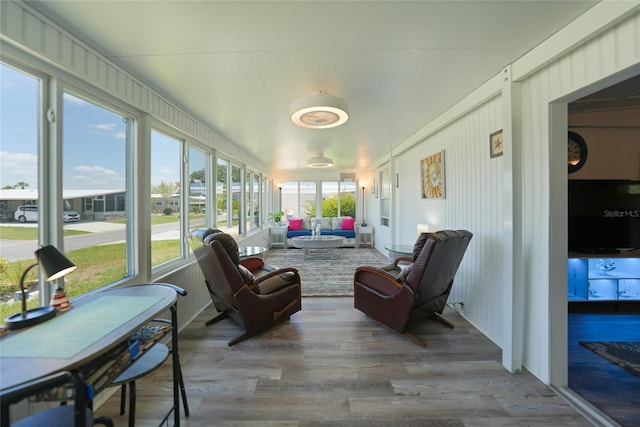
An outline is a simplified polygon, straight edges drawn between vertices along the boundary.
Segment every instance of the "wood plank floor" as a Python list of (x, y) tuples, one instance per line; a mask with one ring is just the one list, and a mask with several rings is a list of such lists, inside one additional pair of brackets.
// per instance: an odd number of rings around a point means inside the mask
[[(426, 321), (413, 331), (428, 343), (425, 349), (375, 323), (353, 308), (352, 297), (311, 297), (303, 299), (303, 310), (295, 314), (290, 321), (229, 349), (227, 341), (240, 333), (239, 328), (229, 319), (211, 326), (203, 325), (215, 313), (212, 308), (204, 312), (180, 334), (181, 357), (191, 415), (185, 426), (458, 426), (588, 426), (592, 425), (550, 389), (526, 371), (511, 375), (500, 365), (500, 349), (450, 309), (444, 316), (457, 327), (452, 330), (435, 321)], [(138, 381), (137, 426), (157, 426), (171, 400), (170, 363)], [(119, 415), (119, 392), (97, 409), (98, 414), (111, 416), (117, 426), (127, 426), (127, 417)]]
[(635, 427), (640, 426), (640, 378), (601, 357), (579, 344), (580, 341), (640, 341), (640, 314), (605, 314), (601, 313), (593, 314), (569, 314), (569, 364), (568, 371), (569, 387), (587, 400), (622, 426)]

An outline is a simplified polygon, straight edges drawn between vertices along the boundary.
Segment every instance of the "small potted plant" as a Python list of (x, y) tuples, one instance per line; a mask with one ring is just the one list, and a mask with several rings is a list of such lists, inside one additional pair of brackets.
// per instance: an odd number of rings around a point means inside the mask
[(283, 211), (279, 211), (277, 212), (273, 212), (268, 214), (269, 218), (270, 218), (274, 221), (275, 225), (280, 225), (281, 220), (284, 215), (284, 213)]

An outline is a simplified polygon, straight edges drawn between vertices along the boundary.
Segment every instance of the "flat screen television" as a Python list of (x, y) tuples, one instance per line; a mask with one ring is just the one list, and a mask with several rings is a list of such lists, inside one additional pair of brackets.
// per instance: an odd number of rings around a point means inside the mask
[(640, 248), (640, 181), (632, 180), (568, 180), (568, 245), (570, 251), (589, 253), (614, 253), (620, 251)]

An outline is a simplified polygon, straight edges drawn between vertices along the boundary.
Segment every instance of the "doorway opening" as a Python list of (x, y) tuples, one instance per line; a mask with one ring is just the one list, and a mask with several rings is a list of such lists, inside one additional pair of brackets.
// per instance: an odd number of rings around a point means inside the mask
[[(640, 377), (584, 346), (589, 342), (640, 342), (640, 244), (634, 244), (635, 230), (626, 227), (637, 227), (640, 221), (617, 221), (616, 226), (623, 227), (619, 244), (612, 238), (615, 230), (603, 234), (603, 244), (598, 244), (596, 237), (604, 225), (601, 218), (595, 218), (591, 224), (580, 230), (577, 223), (586, 220), (577, 216), (582, 203), (590, 208), (597, 204), (597, 199), (616, 191), (611, 184), (615, 182), (629, 183), (631, 189), (625, 197), (626, 202), (640, 206), (640, 74), (568, 104), (568, 179), (583, 181), (578, 184), (569, 182), (568, 208), (569, 252), (567, 269), (568, 329), (568, 388), (622, 426), (640, 425), (639, 400), (634, 396), (640, 396)], [(592, 186), (592, 192), (577, 196), (577, 187)], [(611, 206), (610, 212), (617, 210), (622, 212), (636, 209)], [(601, 195), (596, 188), (602, 185), (607, 190)], [(585, 209), (583, 215), (593, 215), (593, 209)], [(625, 238), (631, 238), (631, 243), (622, 243)]]

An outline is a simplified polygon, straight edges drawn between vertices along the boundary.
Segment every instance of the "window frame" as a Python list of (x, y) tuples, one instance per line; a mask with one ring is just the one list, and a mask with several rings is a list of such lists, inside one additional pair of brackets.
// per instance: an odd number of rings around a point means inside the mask
[[(378, 173), (380, 185), (380, 195), (379, 199), (380, 215), (380, 225), (384, 227), (390, 227), (391, 215), (391, 174), (390, 167), (382, 170)], [(389, 212), (385, 212), (386, 209)]]

